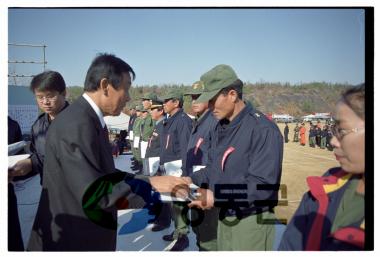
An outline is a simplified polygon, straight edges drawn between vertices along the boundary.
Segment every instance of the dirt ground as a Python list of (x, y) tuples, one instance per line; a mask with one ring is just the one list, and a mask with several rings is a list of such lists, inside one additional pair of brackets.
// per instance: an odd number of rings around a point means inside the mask
[[(296, 210), (304, 193), (308, 190), (306, 183), (306, 178), (309, 176), (320, 176), (325, 173), (328, 169), (339, 165), (334, 156), (333, 152), (326, 149), (312, 148), (308, 146), (308, 140), (306, 146), (299, 145), (299, 142), (293, 142), (293, 139), (295, 123), (291, 124), (288, 124), (289, 128), (289, 142), (284, 144), (284, 150), (281, 185), (282, 184), (286, 185), (286, 194), (283, 192), (279, 194), (279, 200), (287, 200), (287, 206), (280, 206), (276, 207), (276, 214), (279, 219), (287, 219), (288, 223)], [(282, 134), (285, 126), (285, 123), (279, 123), (278, 125)], [(309, 131), (309, 125), (306, 123), (306, 130)], [(308, 134), (306, 134), (306, 138), (308, 139)]]

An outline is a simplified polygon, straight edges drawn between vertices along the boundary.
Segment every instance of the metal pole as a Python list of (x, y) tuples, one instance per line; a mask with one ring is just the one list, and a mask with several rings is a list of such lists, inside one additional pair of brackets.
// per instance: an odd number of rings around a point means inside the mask
[(46, 45), (43, 45), (43, 59), (44, 65), (43, 63), (44, 67), (44, 72), (46, 69), (45, 55), (45, 51)]

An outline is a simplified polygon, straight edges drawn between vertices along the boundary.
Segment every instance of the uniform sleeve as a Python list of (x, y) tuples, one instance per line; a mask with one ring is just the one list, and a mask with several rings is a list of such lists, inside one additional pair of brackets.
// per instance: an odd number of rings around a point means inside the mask
[(37, 152), (35, 144), (36, 144), (35, 139), (36, 141), (36, 135), (38, 135), (38, 128), (36, 132), (35, 130), (37, 129), (33, 126), (32, 125), (31, 137), (30, 150), (31, 154), (30, 158), (32, 163), (32, 172), (35, 173), (39, 173), (41, 174), (43, 170), (43, 163), (44, 161), (42, 156)]
[(178, 133), (181, 158), (182, 162), (182, 170), (185, 170), (186, 165), (187, 153), (187, 149), (190, 136), (192, 127), (192, 124), (190, 119), (184, 119), (180, 124), (178, 129)]
[(152, 119), (150, 115), (146, 120), (145, 118), (142, 134), (142, 140), (144, 141), (148, 141), (153, 132), (154, 128), (154, 124)]
[(307, 239), (308, 221), (311, 217), (309, 215), (307, 206), (308, 192), (303, 197), (301, 202), (291, 220), (290, 223), (287, 224), (285, 232), (283, 233), (281, 241), (278, 250), (283, 251), (298, 251), (303, 250)]
[[(250, 162), (246, 178), (246, 183), (248, 186), (248, 204), (257, 206), (261, 205), (266, 206), (276, 205), (275, 201), (278, 199), (278, 189), (272, 188), (280, 185), (282, 167), (283, 147), (283, 139), (281, 133), (276, 128), (268, 127), (253, 130), (251, 142), (252, 147), (249, 158)], [(256, 200), (263, 201), (259, 204)], [(269, 185), (271, 188), (264, 188)]]

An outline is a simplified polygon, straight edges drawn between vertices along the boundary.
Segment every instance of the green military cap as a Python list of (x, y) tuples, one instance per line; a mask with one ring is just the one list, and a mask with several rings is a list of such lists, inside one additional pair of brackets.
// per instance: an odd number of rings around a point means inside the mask
[(200, 81), (202, 81), (204, 85), (204, 90), (199, 97), (194, 103), (198, 103), (207, 102), (217, 95), (222, 89), (227, 87), (234, 83), (238, 78), (234, 70), (230, 66), (223, 64), (221, 64), (216, 66), (201, 76)]
[(171, 90), (173, 91), (167, 92), (169, 93), (165, 95), (162, 99), (164, 101), (171, 99), (176, 99), (180, 101), (183, 101), (183, 96), (181, 92), (180, 94), (180, 92), (176, 90)]
[(150, 110), (152, 110), (158, 108), (163, 107), (163, 106), (162, 102), (161, 104), (152, 104), (150, 108)]
[(144, 109), (143, 105), (137, 105), (136, 107), (136, 111), (142, 112)]
[(163, 104), (163, 100), (162, 100), (157, 97), (155, 100), (152, 100), (152, 105), (162, 105)]
[(151, 92), (150, 93), (146, 93), (143, 97), (139, 98), (142, 100), (150, 100), (154, 101), (158, 99), (157, 95), (155, 93)]
[(184, 95), (200, 95), (204, 90), (204, 83), (201, 81), (197, 81), (192, 84), (191, 89), (187, 90)]

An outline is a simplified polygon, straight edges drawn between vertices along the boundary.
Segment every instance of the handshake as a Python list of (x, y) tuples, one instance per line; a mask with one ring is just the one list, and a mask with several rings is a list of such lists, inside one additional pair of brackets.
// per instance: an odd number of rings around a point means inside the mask
[(214, 203), (214, 196), (212, 191), (207, 189), (199, 188), (195, 188), (190, 177), (161, 176), (157, 176), (153, 177), (149, 177), (150, 183), (155, 190), (160, 193), (169, 193), (173, 197), (181, 198), (185, 200), (191, 202), (187, 205), (190, 207), (194, 207), (204, 209), (209, 209), (213, 207)]

